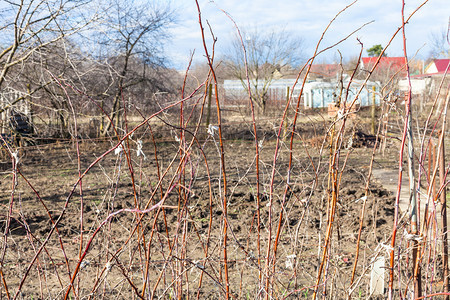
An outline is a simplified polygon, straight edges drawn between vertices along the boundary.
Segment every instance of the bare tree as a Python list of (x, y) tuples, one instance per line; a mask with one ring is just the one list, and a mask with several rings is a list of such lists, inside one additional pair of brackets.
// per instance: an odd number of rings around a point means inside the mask
[[(1, 5), (0, 14), (0, 35), (2, 39), (0, 49), (0, 112), (2, 116), (0, 120), (1, 125), (4, 131), (10, 125), (8, 119), (11, 114), (24, 113), (23, 108), (21, 112), (15, 111), (20, 107), (30, 107), (31, 96), (46, 87), (50, 82), (42, 78), (42, 65), (37, 69), (37, 65), (31, 67), (39, 56), (47, 55), (50, 49), (60, 42), (66, 41), (75, 34), (80, 32), (96, 19), (96, 11), (91, 8), (86, 9), (91, 0), (72, 1), (68, 0), (33, 0), (11, 1), (4, 0)], [(14, 91), (17, 97), (2, 97), (5, 90)], [(32, 77), (37, 78), (41, 77), (41, 80), (30, 80)], [(24, 110), (29, 112), (29, 108)]]
[(67, 100), (67, 94), (69, 95), (73, 106), (78, 113), (86, 113), (85, 104), (81, 102), (82, 97), (70, 89), (62, 90), (57, 84), (51, 84), (57, 78), (72, 86), (85, 90), (92, 89), (89, 79), (89, 75), (98, 69), (98, 65), (82, 52), (77, 46), (75, 42), (67, 39), (62, 39), (49, 46), (41, 48), (30, 56), (23, 68), (17, 83), (23, 85), (27, 84), (37, 92), (30, 96), (30, 106), (33, 110), (33, 114), (41, 119), (41, 123), (48, 125), (43, 134), (68, 138), (72, 133), (69, 127), (71, 120), (70, 106)]
[(268, 95), (267, 95), (270, 85), (275, 79), (284, 77), (284, 69), (297, 66), (301, 62), (303, 51), (303, 41), (300, 39), (284, 31), (273, 31), (261, 33), (255, 30), (250, 32), (244, 32), (243, 37), (243, 42), (236, 37), (232, 44), (230, 52), (226, 59), (231, 76), (241, 81), (246, 90), (247, 84), (246, 71), (244, 61), (244, 52), (242, 46), (243, 43), (247, 54), (248, 72), (253, 101), (257, 104), (261, 111), (265, 111)]
[[(167, 30), (174, 21), (174, 13), (168, 5), (163, 6), (154, 2), (121, 0), (112, 0), (106, 9), (106, 13), (102, 21), (102, 26), (97, 33), (100, 43), (101, 51), (107, 55), (106, 60), (111, 70), (112, 89), (112, 104), (110, 110), (110, 117), (118, 126), (120, 117), (120, 101), (124, 91), (137, 84), (149, 80), (148, 74), (149, 70), (155, 70), (164, 67), (163, 46), (167, 38)], [(131, 75), (133, 63), (140, 63), (143, 68), (132, 76)], [(105, 134), (109, 131), (112, 124), (108, 122), (101, 132)], [(103, 102), (102, 107), (106, 108)]]
[[(33, 93), (39, 101), (38, 107), (42, 110), (49, 109), (49, 124), (56, 115), (61, 131), (57, 134), (68, 135), (67, 105), (62, 91), (56, 86), (52, 87), (48, 84), (54, 80), (53, 76), (73, 85), (95, 98), (115, 122), (119, 123), (121, 94), (125, 91), (140, 95), (142, 99), (154, 92), (166, 92), (170, 90), (170, 80), (164, 75), (169, 74), (164, 67), (163, 45), (167, 38), (167, 29), (174, 20), (174, 14), (168, 5), (156, 5), (157, 1), (139, 1), (109, 0), (95, 3), (98, 11), (94, 10), (90, 0), (25, 0), (21, 1), (5, 1), (0, 11), (0, 33), (2, 40), (0, 47), (0, 90), (6, 87), (21, 91), (18, 98), (5, 104), (0, 104), (0, 113), (25, 98), (30, 102)], [(107, 124), (102, 130), (105, 135), (109, 131), (111, 124)], [(74, 94), (74, 106), (82, 98)], [(85, 103), (82, 108), (95, 107), (94, 104)], [(134, 98), (127, 94), (127, 99)]]
[(2, 87), (7, 79), (8, 74), (12, 68), (23, 63), (35, 52), (44, 47), (51, 45), (57, 41), (79, 32), (92, 21), (92, 16), (96, 14), (91, 12), (91, 18), (82, 13), (82, 8), (92, 0), (73, 1), (69, 0), (24, 0), (22, 1), (5, 1), (5, 6), (0, 12), (0, 33), (4, 47), (0, 49), (0, 87)]
[(448, 28), (442, 28), (442, 29), (438, 31), (434, 31), (430, 34), (431, 52), (431, 56), (434, 58), (439, 58), (441, 57), (446, 58), (450, 57), (450, 42), (449, 38), (450, 26), (450, 19), (449, 22)]

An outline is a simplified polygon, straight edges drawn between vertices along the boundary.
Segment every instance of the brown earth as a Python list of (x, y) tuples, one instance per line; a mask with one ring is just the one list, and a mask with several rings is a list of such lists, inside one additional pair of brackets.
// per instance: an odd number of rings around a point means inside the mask
[[(64, 297), (82, 254), (87, 254), (83, 258), (70, 297), (101, 299), (138, 299), (144, 288), (143, 279), (148, 272), (148, 283), (145, 287), (146, 298), (154, 291), (156, 296), (167, 299), (180, 295), (198, 296), (202, 299), (224, 298), (225, 274), (223, 255), (224, 210), (222, 205), (223, 187), (218, 138), (203, 134), (203, 140), (193, 142), (192, 148), (188, 149), (183, 171), (179, 169), (179, 145), (163, 127), (153, 127), (153, 133), (158, 137), (154, 146), (149, 130), (136, 133), (129, 142), (130, 165), (123, 154), (110, 153), (91, 167), (93, 162), (114, 146), (115, 142), (84, 141), (80, 143), (80, 173), (89, 170), (77, 186), (78, 166), (76, 143), (71, 142), (32, 146), (22, 151), (16, 179), (11, 165), (4, 160), (0, 180), (0, 201), (2, 205), (1, 243), (3, 282), (0, 289), (2, 297), (17, 295), (18, 299), (60, 299)], [(261, 127), (258, 133), (261, 140), (260, 165), (260, 251), (258, 245), (255, 159), (255, 147), (249, 125), (224, 125), (225, 164), (228, 188), (227, 222), (228, 226), (227, 263), (231, 294), (236, 298), (254, 299), (265, 292), (261, 290), (259, 275), (266, 272), (265, 265), (268, 257), (273, 262), (273, 242), (267, 256), (268, 235), (274, 241), (279, 219), (282, 211), (281, 227), (274, 269), (269, 270), (273, 297), (308, 298), (312, 296), (322, 255), (328, 217), (328, 147), (322, 144), (326, 126), (303, 123), (298, 128), (299, 137), (295, 142), (289, 188), (285, 194), (286, 172), (289, 161), (288, 142), (281, 141), (275, 169), (272, 169), (276, 143), (276, 126), (268, 124)], [(344, 170), (341, 177), (333, 231), (326, 264), (323, 273), (327, 280), (327, 295), (334, 299), (346, 296), (350, 286), (350, 277), (354, 260), (360, 219), (373, 142), (362, 140), (339, 152), (339, 170)], [(392, 230), (395, 198), (377, 182), (370, 182), (353, 297), (366, 298), (369, 294), (370, 261), (376, 256), (387, 254), (381, 244), (389, 244)], [(395, 140), (391, 144), (384, 156), (377, 152), (376, 161), (396, 168)], [(133, 211), (136, 207), (143, 209), (159, 202), (165, 193), (164, 211), (156, 209), (145, 213)], [(137, 155), (137, 139), (142, 139), (145, 158)], [(57, 222), (56, 230), (52, 232), (52, 223)], [(161, 187), (158, 186), (159, 176), (163, 177)], [(273, 190), (272, 206), (270, 200), (271, 185)], [(188, 144), (192, 135), (186, 134)], [(42, 252), (36, 254), (45, 242)], [(272, 171), (275, 179), (271, 184)], [(325, 292), (321, 285), (319, 292)]]

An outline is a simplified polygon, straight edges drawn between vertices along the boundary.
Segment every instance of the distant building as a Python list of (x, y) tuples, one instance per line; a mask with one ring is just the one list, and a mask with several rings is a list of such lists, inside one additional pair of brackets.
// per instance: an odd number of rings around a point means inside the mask
[(313, 64), (311, 67), (309, 75), (310, 76), (318, 78), (322, 78), (327, 79), (336, 78), (338, 77), (341, 70), (341, 66), (338, 64)]
[(409, 84), (411, 84), (411, 93), (414, 94), (422, 94), (426, 92), (427, 88), (429, 88), (429, 87), (431, 83), (431, 76), (414, 75), (416, 76), (411, 76), (410, 80), (406, 79), (399, 80), (398, 85), (399, 90), (405, 92), (409, 90)]
[[(301, 100), (301, 104), (306, 108), (323, 108), (334, 102), (341, 96), (341, 99), (346, 99), (348, 104), (353, 101), (360, 90), (361, 90), (356, 101), (361, 106), (367, 106), (372, 105), (373, 97), (375, 97), (376, 104), (380, 105), (380, 97), (378, 93), (379, 87), (377, 83), (373, 82), (368, 82), (363, 86), (364, 81), (353, 80), (348, 90), (347, 88), (349, 84), (348, 78), (343, 82), (342, 95), (339, 81), (334, 80), (332, 81), (312, 81), (305, 83)], [(267, 92), (268, 100), (268, 105), (277, 105), (285, 104), (288, 88), (292, 95), (291, 101), (297, 101), (301, 90), (301, 82), (297, 83), (293, 91), (291, 87), (295, 84), (295, 79), (279, 79), (271, 82)], [(245, 105), (248, 101), (248, 92), (240, 80), (225, 80), (223, 87), (226, 105)], [(262, 86), (263, 82), (259, 82), (258, 85)], [(373, 90), (375, 87), (375, 94)]]
[[(248, 103), (248, 92), (247, 87), (244, 86), (241, 80), (224, 80), (223, 88), (227, 105), (243, 105)], [(269, 86), (267, 90), (267, 105), (271, 105), (275, 103), (281, 103), (282, 101), (286, 101), (287, 92), (287, 88), (293, 86), (295, 82), (295, 79), (276, 79), (271, 81)], [(251, 87), (253, 91), (255, 85), (261, 90), (266, 83), (262, 80), (257, 81), (259, 82), (251, 81)], [(298, 84), (294, 90), (293, 98), (297, 98), (300, 91)]]
[[(402, 77), (406, 75), (406, 66), (407, 62), (405, 57), (381, 57), (374, 71), (382, 72), (386, 72), (390, 74), (397, 74)], [(361, 69), (366, 71), (370, 71), (378, 60), (378, 57), (363, 57), (361, 60)]]
[[(450, 59), (436, 59), (426, 66), (424, 73), (426, 74), (433, 75), (443, 75), (449, 67), (450, 63)], [(450, 73), (450, 69), (446, 72)]]
[(305, 84), (304, 92), (303, 95), (305, 108), (317, 108), (328, 107), (329, 104), (336, 102), (339, 96), (349, 104), (357, 98), (355, 102), (361, 106), (368, 106), (372, 105), (372, 101), (375, 100), (376, 105), (380, 105), (379, 87), (377, 83), (373, 82), (368, 82), (364, 85), (364, 81), (360, 80), (353, 80), (347, 90), (349, 83), (348, 79), (343, 81), (342, 95), (340, 95), (341, 89), (337, 82), (310, 82)]
[[(406, 79), (403, 79), (398, 82), (398, 86), (400, 91), (409, 91), (409, 85), (411, 82), (411, 93), (418, 95), (425, 95), (431, 96), (431, 100), (435, 96), (439, 89), (440, 84), (442, 77), (445, 73), (448, 67), (448, 76), (450, 76), (450, 59), (435, 59), (425, 67), (423, 74), (411, 75), (410, 80)], [(443, 93), (441, 91), (441, 97), (443, 97)]]

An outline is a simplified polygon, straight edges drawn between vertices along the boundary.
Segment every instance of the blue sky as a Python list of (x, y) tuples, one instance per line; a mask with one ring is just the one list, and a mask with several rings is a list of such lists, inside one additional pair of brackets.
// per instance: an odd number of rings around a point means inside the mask
[[(235, 29), (232, 23), (221, 10), (228, 12), (242, 30), (251, 30), (256, 28), (258, 32), (277, 30), (284, 30), (302, 39), (304, 44), (303, 50), (308, 58), (311, 54), (321, 34), (331, 19), (352, 1), (342, 0), (220, 0), (213, 1), (207, 0), (199, 0), (204, 26), (208, 20), (217, 39), (216, 52), (218, 56), (225, 53), (229, 47), (229, 43), (235, 37)], [(343, 44), (319, 57), (319, 61), (326, 61), (331, 62), (339, 57), (336, 50), (340, 50), (345, 59), (358, 55), (360, 47), (355, 37), (359, 37), (366, 49), (375, 44), (386, 45), (394, 33), (401, 24), (401, 0), (360, 0), (338, 17), (328, 32), (322, 45), (327, 46), (341, 39), (365, 23), (373, 21)], [(166, 49), (174, 67), (178, 69), (184, 69), (187, 65), (191, 52), (195, 49), (195, 61), (203, 61), (203, 52), (198, 21), (198, 15), (194, 0), (172, 0), (173, 8), (177, 9), (178, 24), (171, 28), (172, 41), (168, 44)], [(406, 28), (408, 56), (411, 57), (417, 54), (419, 58), (427, 58), (430, 52), (430, 34), (446, 29), (450, 14), (450, 0), (430, 0), (412, 18)], [(388, 56), (401, 56), (403, 52), (401, 36), (401, 31), (387, 50)], [(407, 16), (424, 1), (410, 0), (406, 2), (405, 11)]]

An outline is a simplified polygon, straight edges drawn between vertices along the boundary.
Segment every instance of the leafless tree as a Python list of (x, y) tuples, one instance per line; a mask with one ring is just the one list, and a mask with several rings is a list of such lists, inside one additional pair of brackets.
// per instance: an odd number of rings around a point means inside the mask
[[(167, 30), (175, 19), (173, 10), (167, 5), (160, 5), (155, 2), (119, 0), (112, 0), (105, 9), (106, 13), (102, 20), (102, 24), (96, 34), (100, 43), (101, 56), (105, 56), (111, 71), (112, 100), (110, 112), (110, 117), (118, 126), (120, 118), (120, 101), (124, 92), (131, 87), (143, 82), (151, 82), (149, 72), (164, 67), (163, 45), (167, 38)], [(109, 121), (102, 130), (103, 135), (107, 133), (112, 125)], [(142, 68), (132, 68), (133, 64), (140, 64)], [(130, 76), (132, 72), (135, 72), (134, 76)], [(106, 108), (105, 103), (101, 105)]]
[(87, 16), (83, 9), (91, 0), (72, 1), (68, 0), (24, 0), (22, 1), (5, 1), (4, 6), (0, 12), (0, 34), (2, 37), (3, 46), (0, 53), (0, 87), (2, 87), (8, 79), (8, 74), (14, 67), (24, 63), (35, 52), (73, 34), (79, 32), (89, 24), (95, 16), (95, 12)]
[[(174, 13), (168, 5), (156, 5), (157, 1), (142, 2), (138, 1), (110, 0), (93, 4), (90, 0), (71, 1), (41, 0), (25, 0), (20, 2), (6, 0), (0, 11), (0, 33), (3, 39), (0, 48), (0, 90), (7, 87), (22, 91), (21, 96), (5, 105), (0, 104), (0, 112), (15, 104), (26, 97), (28, 101), (37, 100), (35, 108), (48, 115), (46, 124), (55, 123), (52, 119), (56, 118), (58, 126), (57, 135), (68, 136), (69, 132), (68, 106), (63, 91), (56, 86), (48, 85), (56, 78), (72, 85), (92, 97), (90, 101), (81, 102), (82, 96), (73, 93), (74, 105), (98, 114), (98, 110), (92, 100), (97, 101), (118, 125), (119, 121), (122, 92), (127, 92), (127, 100), (140, 104), (147, 99), (152, 99), (151, 94), (157, 92), (167, 92), (171, 90), (170, 75), (164, 65), (163, 45), (167, 38), (167, 29), (174, 20)], [(104, 135), (109, 131), (111, 124), (107, 122), (105, 128), (101, 128)], [(141, 109), (150, 105), (140, 105)]]
[(431, 32), (430, 37), (429, 36), (430, 41), (431, 51), (430, 56), (434, 58), (446, 58), (450, 57), (450, 17), (449, 20), (447, 28), (443, 28), (440, 30)]
[(231, 76), (241, 81), (245, 89), (247, 89), (247, 82), (242, 43), (243, 43), (247, 54), (248, 72), (253, 101), (256, 103), (260, 110), (264, 112), (266, 107), (269, 86), (275, 79), (282, 78), (285, 74), (284, 70), (296, 66), (301, 62), (303, 53), (303, 40), (285, 31), (278, 31), (274, 30), (267, 32), (258, 32), (257, 30), (243, 33), (243, 42), (237, 36), (232, 44), (229, 54), (226, 58), (227, 63)]
[[(97, 15), (95, 9), (86, 9), (91, 0), (72, 1), (68, 0), (32, 0), (12, 1), (6, 0), (1, 3), (0, 14), (0, 34), (2, 41), (0, 48), (0, 108), (2, 128), (8, 123), (7, 119), (17, 105), (28, 106), (24, 101), (30, 101), (32, 95), (44, 88), (49, 82), (34, 80), (34, 84), (26, 79), (30, 79), (33, 70), (35, 79), (43, 74), (37, 71), (34, 67), (30, 68), (32, 61), (36, 61), (36, 57), (46, 53), (58, 43), (68, 39), (75, 34), (79, 33), (95, 20)], [(4, 90), (15, 91), (16, 97), (2, 97)]]

